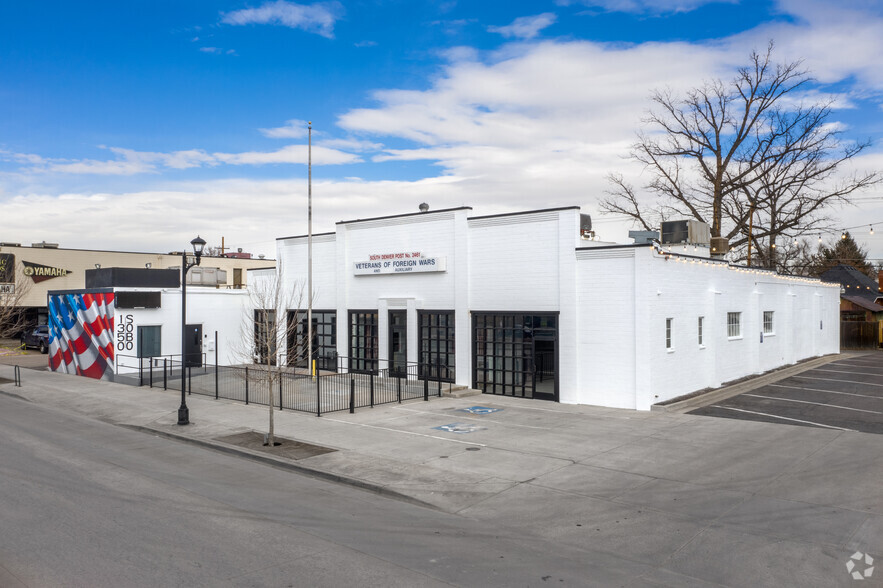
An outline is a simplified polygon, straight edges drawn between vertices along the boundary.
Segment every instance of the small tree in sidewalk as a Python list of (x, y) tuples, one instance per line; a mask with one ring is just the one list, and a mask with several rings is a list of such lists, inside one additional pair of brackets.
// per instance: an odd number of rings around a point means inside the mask
[[(258, 364), (260, 368), (252, 370), (248, 375), (249, 381), (255, 381), (261, 390), (265, 390), (267, 395), (269, 416), (267, 441), (270, 448), (275, 446), (274, 412), (275, 408), (274, 391), (280, 386), (284, 373), (282, 361), (286, 344), (295, 332), (298, 320), (297, 315), (304, 297), (304, 288), (302, 284), (286, 284), (281, 270), (277, 272), (255, 273), (248, 286), (250, 303), (244, 314), (241, 341), (242, 347), (239, 354), (246, 363)], [(297, 358), (287, 358), (287, 362), (290, 366)], [(294, 317), (289, 314), (289, 310), (294, 310)]]

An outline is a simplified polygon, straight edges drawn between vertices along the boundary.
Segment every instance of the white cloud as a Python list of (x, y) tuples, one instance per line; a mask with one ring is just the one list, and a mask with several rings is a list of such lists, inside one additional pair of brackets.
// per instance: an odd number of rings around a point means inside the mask
[(258, 130), (265, 136), (271, 138), (302, 138), (308, 135), (307, 121), (296, 119), (292, 119), (287, 121), (282, 127), (270, 128), (262, 128)]
[(0, 149), (0, 161), (12, 161), (18, 163), (32, 164), (36, 165), (45, 163), (46, 160), (42, 157), (35, 154), (17, 153)]
[(226, 24), (235, 25), (264, 24), (279, 25), (318, 34), (327, 38), (333, 38), (333, 30), (335, 22), (341, 17), (344, 11), (343, 6), (338, 2), (324, 2), (307, 5), (281, 0), (266, 3), (257, 8), (242, 9), (224, 14), (221, 21)]
[(490, 26), (486, 28), (490, 32), (498, 33), (507, 38), (532, 39), (536, 37), (542, 29), (546, 28), (556, 22), (557, 16), (553, 13), (544, 13), (540, 15), (520, 17), (515, 19), (510, 25), (504, 26)]
[[(83, 159), (79, 160), (45, 159), (35, 155), (19, 154), (8, 154), (7, 158), (20, 163), (31, 164), (26, 170), (32, 174), (57, 173), (66, 174), (115, 175), (132, 175), (148, 173), (157, 173), (165, 169), (183, 170), (192, 168), (213, 167), (223, 164), (234, 165), (306, 164), (308, 160), (308, 145), (290, 145), (274, 151), (261, 152), (257, 151), (236, 153), (208, 153), (200, 149), (175, 151), (170, 153), (144, 152), (115, 147), (107, 148), (118, 157), (112, 160)], [(313, 146), (313, 163), (317, 165), (335, 165), (361, 162), (360, 156), (327, 146)]]
[(340, 139), (323, 139), (317, 143), (324, 147), (349, 151), (357, 151), (361, 152), (370, 151), (377, 151), (383, 148), (383, 144), (375, 142), (350, 138), (344, 138)]
[(45, 167), (46, 171), (59, 173), (74, 174), (115, 175), (131, 175), (149, 172), (155, 170), (154, 166), (142, 161), (120, 160), (103, 161), (97, 160), (85, 159), (69, 163), (51, 163)]
[(576, 4), (597, 8), (610, 12), (616, 12), (660, 14), (690, 12), (708, 4), (717, 3), (738, 3), (738, 0), (557, 0), (556, 4), (566, 6)]
[[(227, 164), (236, 165), (295, 164), (306, 164), (308, 160), (308, 147), (304, 145), (291, 145), (275, 151), (267, 152), (219, 153), (213, 153), (214, 159)], [(354, 163), (362, 161), (358, 156), (337, 150), (319, 146), (314, 146), (312, 150), (312, 162), (317, 165), (332, 165)]]
[(878, 92), (883, 91), (883, 70), (879, 63), (879, 55), (883, 54), (883, 20), (879, 9), (872, 11), (861, 10), (865, 3), (860, 0), (834, 4), (819, 0), (780, 0), (778, 4), (781, 11), (790, 17), (788, 22), (775, 22), (757, 27), (734, 37), (730, 41), (733, 45), (764, 47), (769, 39), (775, 40), (777, 55), (783, 60), (803, 60), (805, 65), (821, 83), (834, 83), (853, 77), (861, 85)]

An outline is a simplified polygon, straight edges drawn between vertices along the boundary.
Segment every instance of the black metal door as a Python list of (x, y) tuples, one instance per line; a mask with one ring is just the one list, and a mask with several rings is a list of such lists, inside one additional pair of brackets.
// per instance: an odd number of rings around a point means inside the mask
[(197, 325), (186, 325), (185, 354), (185, 367), (202, 367), (202, 324)]
[(407, 316), (406, 311), (399, 310), (389, 311), (389, 343), (390, 375), (404, 377), (407, 373)]

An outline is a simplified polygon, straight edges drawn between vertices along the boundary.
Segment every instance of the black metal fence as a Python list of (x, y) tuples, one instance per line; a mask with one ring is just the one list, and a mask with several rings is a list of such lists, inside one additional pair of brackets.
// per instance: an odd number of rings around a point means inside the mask
[[(352, 412), (359, 408), (418, 399), (426, 400), (450, 391), (452, 383), (437, 378), (424, 378), (423, 374), (437, 374), (445, 372), (436, 366), (426, 366), (415, 363), (393, 369), (385, 368), (372, 373), (322, 372), (312, 376), (304, 370), (257, 365), (223, 366), (207, 364), (203, 361), (201, 367), (186, 368), (184, 385), (188, 393), (268, 406), (272, 393), (274, 406), (282, 410), (292, 410), (320, 415), (327, 412), (346, 411)], [(116, 382), (181, 391), (181, 361), (171, 356), (143, 358), (118, 355)], [(341, 365), (345, 365), (346, 358), (341, 358)]]

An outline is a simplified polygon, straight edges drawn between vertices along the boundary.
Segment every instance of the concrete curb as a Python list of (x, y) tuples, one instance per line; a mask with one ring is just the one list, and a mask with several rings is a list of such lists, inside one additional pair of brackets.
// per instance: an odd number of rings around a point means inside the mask
[(651, 411), (681, 414), (700, 408), (779, 381), (806, 371), (847, 357), (850, 354), (832, 354), (776, 370), (772, 372), (753, 377), (748, 380), (720, 388), (676, 402), (664, 405), (658, 404), (651, 406)]
[(188, 443), (201, 447), (240, 457), (275, 467), (292, 471), (318, 479), (347, 485), (379, 495), (441, 512), (439, 507), (390, 489), (384, 486), (363, 480), (303, 465), (287, 459), (271, 456), (233, 445), (217, 441), (196, 438), (177, 434), (148, 426), (118, 423), (112, 423), (118, 426), (139, 432), (160, 436), (171, 440)]

